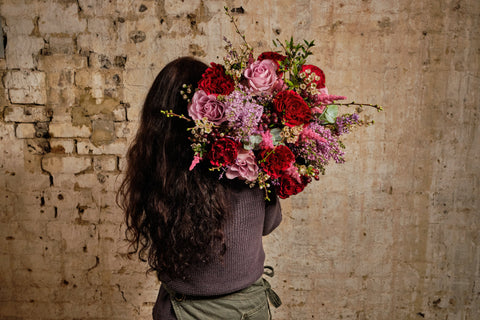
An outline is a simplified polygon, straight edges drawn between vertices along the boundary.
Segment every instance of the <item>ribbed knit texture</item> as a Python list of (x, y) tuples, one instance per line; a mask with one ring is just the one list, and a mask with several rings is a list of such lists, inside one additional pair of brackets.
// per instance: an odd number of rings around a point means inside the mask
[[(244, 188), (244, 189), (232, 192), (229, 215), (225, 222), (224, 230), (226, 245), (226, 252), (222, 260), (216, 260), (206, 265), (196, 266), (188, 271), (187, 280), (171, 279), (163, 274), (159, 276), (162, 281), (174, 291), (188, 295), (201, 296), (211, 296), (231, 293), (245, 288), (249, 286), (262, 276), (265, 257), (261, 236), (266, 235), (276, 228), (281, 222), (281, 211), (278, 199), (270, 205), (266, 206), (264, 198), (264, 191), (257, 188)], [(154, 311), (154, 320), (160, 319), (165, 320), (176, 319), (172, 310), (168, 295), (161, 287)]]

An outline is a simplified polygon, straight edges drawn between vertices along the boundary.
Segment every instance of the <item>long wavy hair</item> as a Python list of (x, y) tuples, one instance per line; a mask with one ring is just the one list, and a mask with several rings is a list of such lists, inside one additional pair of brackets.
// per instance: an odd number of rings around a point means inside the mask
[(171, 110), (177, 114), (187, 114), (187, 102), (180, 93), (183, 83), (196, 85), (208, 65), (189, 57), (183, 57), (169, 63), (159, 73), (149, 91), (144, 104), (137, 133), (128, 151), (125, 176), (117, 195), (117, 201), (124, 211), (127, 228), (126, 237), (131, 245), (131, 254), (137, 253), (140, 259), (148, 262), (150, 269), (176, 278), (186, 278), (186, 270), (189, 266), (207, 263), (223, 255), (225, 251), (224, 235), (222, 231), (223, 222), (227, 213), (226, 189), (201, 164), (191, 171), (189, 169), (193, 156), (188, 137), (187, 129), (193, 123), (174, 117), (167, 117), (161, 110)]

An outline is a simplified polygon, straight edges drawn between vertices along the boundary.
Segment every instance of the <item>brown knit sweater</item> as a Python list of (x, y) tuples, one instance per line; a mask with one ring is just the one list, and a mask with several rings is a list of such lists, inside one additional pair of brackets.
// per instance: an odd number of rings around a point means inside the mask
[[(225, 222), (224, 230), (226, 245), (226, 253), (222, 260), (216, 260), (206, 265), (196, 266), (188, 272), (188, 280), (172, 279), (165, 275), (159, 275), (160, 280), (174, 291), (188, 295), (203, 296), (211, 296), (231, 293), (245, 288), (249, 286), (262, 276), (265, 257), (262, 241), (262, 236), (267, 235), (279, 225), (282, 219), (280, 205), (278, 198), (267, 206), (264, 197), (264, 191), (257, 188), (246, 188), (232, 192), (229, 216)], [(153, 312), (153, 320), (176, 320), (167, 292), (161, 287)]]

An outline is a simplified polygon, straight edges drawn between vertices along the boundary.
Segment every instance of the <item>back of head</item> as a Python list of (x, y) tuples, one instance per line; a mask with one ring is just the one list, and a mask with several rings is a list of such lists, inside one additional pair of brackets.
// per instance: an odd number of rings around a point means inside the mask
[(138, 252), (141, 259), (148, 260), (151, 270), (168, 274), (173, 277), (182, 277), (187, 266), (199, 263), (208, 263), (212, 257), (212, 252), (221, 253), (225, 249), (222, 228), (227, 204), (225, 192), (219, 181), (199, 166), (189, 172), (189, 167), (193, 158), (193, 152), (190, 146), (188, 128), (194, 123), (175, 117), (167, 117), (162, 111), (171, 111), (177, 114), (187, 115), (187, 102), (180, 93), (184, 84), (196, 86), (207, 66), (194, 58), (184, 57), (172, 61), (163, 68), (154, 81), (144, 103), (138, 132), (127, 154), (127, 166), (124, 180), (119, 191), (119, 202), (125, 213), (127, 228), (126, 235), (132, 246), (134, 252)]
[(175, 60), (167, 64), (157, 76), (146, 98), (142, 112), (140, 125), (136, 140), (138, 143), (145, 142), (149, 144), (155, 142), (155, 146), (163, 148), (159, 152), (163, 153), (165, 165), (172, 164), (185, 168), (189, 165), (188, 161), (191, 161), (192, 155), (189, 144), (187, 128), (192, 125), (185, 120), (172, 117), (167, 117), (161, 112), (170, 110), (177, 114), (187, 115), (187, 102), (180, 93), (183, 85), (191, 85), (195, 87), (207, 67), (204, 63), (189, 57), (183, 57)]

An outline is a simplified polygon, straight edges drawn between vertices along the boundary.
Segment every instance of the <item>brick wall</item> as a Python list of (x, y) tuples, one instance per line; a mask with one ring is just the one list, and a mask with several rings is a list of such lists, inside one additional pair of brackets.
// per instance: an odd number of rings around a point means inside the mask
[[(285, 218), (279, 229), (265, 239), (268, 263), (275, 266), (277, 275), (272, 281), (285, 304), (274, 313), (277, 319), (480, 319), (480, 198), (479, 193), (480, 153), (479, 108), (480, 4), (477, 0), (435, 1), (386, 0), (342, 1), (241, 1), (227, 0), (226, 4), (237, 9), (238, 25), (258, 52), (270, 48), (272, 38), (317, 40), (312, 61), (325, 71), (330, 92), (358, 100), (383, 104), (386, 112), (371, 115), (376, 121), (375, 126), (360, 129), (345, 139), (348, 152), (346, 164), (329, 166), (326, 175), (302, 194), (282, 202)], [(145, 276), (146, 265), (127, 258), (122, 214), (114, 202), (125, 153), (134, 134), (142, 101), (154, 77), (167, 62), (181, 55), (194, 55), (206, 62), (221, 60), (224, 35), (238, 44), (239, 40), (223, 11), (224, 2), (212, 0), (101, 1), (97, 0), (58, 1), (0, 0), (0, 13), (6, 56), (0, 59), (0, 319), (149, 319), (159, 285), (154, 276)]]

